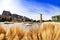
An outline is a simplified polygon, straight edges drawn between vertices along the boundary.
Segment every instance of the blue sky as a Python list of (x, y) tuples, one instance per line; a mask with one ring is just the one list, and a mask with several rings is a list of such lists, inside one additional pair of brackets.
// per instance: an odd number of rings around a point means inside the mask
[(14, 13), (28, 17), (32, 19), (34, 19), (38, 20), (39, 19), (39, 15), (42, 14), (43, 14), (43, 19), (46, 20), (51, 19), (52, 16), (56, 15), (60, 15), (60, 0), (0, 0), (0, 14), (2, 14), (3, 10), (11, 11), (12, 15)]

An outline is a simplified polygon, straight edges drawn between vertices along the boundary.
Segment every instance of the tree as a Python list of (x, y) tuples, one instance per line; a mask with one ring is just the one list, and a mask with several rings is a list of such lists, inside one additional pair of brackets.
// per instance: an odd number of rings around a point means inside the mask
[(40, 22), (40, 20), (37, 20), (37, 22)]
[(36, 20), (33, 20), (33, 22), (36, 22)]

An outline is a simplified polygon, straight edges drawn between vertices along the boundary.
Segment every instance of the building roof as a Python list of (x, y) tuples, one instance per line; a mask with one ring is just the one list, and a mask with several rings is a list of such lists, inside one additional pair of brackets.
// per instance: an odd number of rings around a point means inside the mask
[(52, 18), (56, 17), (60, 17), (60, 15), (55, 15), (57, 16), (52, 16)]
[(2, 14), (2, 15), (6, 15), (11, 16), (11, 15), (10, 11), (6, 11), (4, 10)]

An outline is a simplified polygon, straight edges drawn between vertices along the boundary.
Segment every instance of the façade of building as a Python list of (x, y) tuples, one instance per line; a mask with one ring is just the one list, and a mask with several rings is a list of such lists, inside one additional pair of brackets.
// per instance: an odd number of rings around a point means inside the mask
[(11, 12), (9, 11), (5, 11), (5, 9), (2, 13), (2, 15), (0, 15), (0, 20), (1, 22), (8, 21), (12, 22), (10, 21), (15, 22), (21, 22), (25, 20), (25, 21), (28, 20), (26, 21), (30, 21), (32, 20), (26, 17), (24, 17), (20, 15), (15, 14), (11, 14)]
[(52, 16), (52, 20), (55, 21), (60, 22), (60, 15), (55, 15), (57, 16)]
[(11, 21), (12, 20), (10, 11), (5, 11), (5, 9), (2, 13), (2, 21)]

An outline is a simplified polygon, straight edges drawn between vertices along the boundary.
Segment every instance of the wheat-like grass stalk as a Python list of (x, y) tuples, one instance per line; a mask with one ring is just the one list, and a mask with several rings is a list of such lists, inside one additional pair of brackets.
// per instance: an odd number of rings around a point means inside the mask
[(5, 30), (4, 26), (3, 28), (1, 23), (0, 26), (0, 40), (60, 40), (60, 23), (52, 22), (44, 22), (46, 23), (42, 23), (40, 27), (32, 27), (32, 29), (25, 29), (24, 27), (16, 26), (12, 26), (6, 30)]
[(6, 34), (6, 30), (2, 25), (1, 23), (0, 25), (0, 40), (7, 39), (5, 38)]

